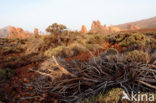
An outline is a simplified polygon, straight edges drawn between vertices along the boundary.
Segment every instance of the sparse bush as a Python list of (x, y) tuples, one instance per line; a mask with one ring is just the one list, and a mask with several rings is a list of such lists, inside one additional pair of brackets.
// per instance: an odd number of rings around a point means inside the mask
[(86, 52), (87, 50), (84, 46), (80, 44), (75, 43), (73, 44), (72, 44), (66, 47), (64, 46), (59, 46), (55, 48), (51, 48), (46, 51), (45, 51), (44, 55), (48, 57), (55, 56), (68, 57), (72, 57), (78, 55), (78, 54)]
[(46, 31), (51, 33), (52, 34), (58, 34), (56, 35), (63, 33), (61, 32), (65, 32), (64, 31), (67, 27), (64, 25), (55, 23), (51, 25), (46, 29)]
[(127, 55), (124, 56), (124, 61), (131, 62), (135, 62), (148, 63), (149, 61), (149, 57), (148, 53), (142, 51), (134, 50), (135, 51), (128, 52)]
[(88, 50), (92, 51), (96, 51), (102, 48), (99, 44), (85, 44), (85, 46)]
[[(120, 40), (122, 42), (117, 43), (121, 46), (130, 46), (134, 44), (143, 45), (145, 45), (145, 40), (146, 38), (144, 37), (146, 36), (141, 33), (132, 33), (134, 34), (126, 35), (125, 35), (123, 40), (122, 41)], [(122, 36), (122, 38), (123, 38), (123, 37)]]
[(74, 52), (75, 51), (71, 50), (71, 48), (64, 48), (62, 51), (62, 57), (70, 57), (74, 56)]
[(106, 50), (106, 55), (117, 55), (118, 53), (118, 51), (117, 50), (113, 48), (110, 48)]
[(1, 52), (2, 55), (6, 55), (12, 53), (19, 53), (23, 51), (23, 49), (21, 48), (13, 47), (7, 46), (9, 47), (4, 47), (2, 51)]
[(10, 57), (9, 57), (4, 60), (5, 62), (14, 61), (18, 59), (18, 57), (12, 56)]
[(91, 97), (87, 99), (86, 99), (80, 103), (119, 103), (120, 100), (122, 95), (123, 89), (119, 88), (112, 88), (114, 89), (110, 90), (105, 94), (104, 95), (100, 93), (98, 96)]
[(46, 51), (45, 51), (44, 55), (48, 57), (55, 56), (60, 56), (64, 47), (65, 46), (59, 46), (55, 48), (51, 48)]
[(152, 38), (146, 42), (148, 46), (149, 44), (152, 49), (156, 49), (156, 40)]
[(102, 34), (98, 34), (94, 35), (95, 34), (91, 35), (88, 35), (89, 38), (87, 42), (89, 44), (102, 44), (106, 38), (106, 36)]
[(66, 48), (70, 48), (68, 49), (74, 52), (73, 56), (75, 56), (81, 53), (83, 53), (87, 51), (86, 47), (84, 47), (84, 46), (80, 44), (75, 43), (70, 45)]
[(38, 38), (36, 38), (38, 39), (34, 38), (30, 40), (29, 41), (25, 46), (26, 49), (27, 47), (26, 52), (27, 54), (36, 53), (42, 52), (42, 49), (46, 49), (44, 45), (44, 41), (42, 39)]

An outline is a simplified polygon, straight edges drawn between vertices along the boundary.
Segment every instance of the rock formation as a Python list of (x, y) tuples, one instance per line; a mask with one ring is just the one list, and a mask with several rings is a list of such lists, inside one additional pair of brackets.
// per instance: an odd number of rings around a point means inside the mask
[(95, 33), (100, 32), (104, 33), (113, 32), (119, 32), (120, 30), (120, 28), (112, 26), (112, 25), (109, 27), (108, 28), (105, 24), (104, 26), (102, 25), (101, 24), (99, 20), (95, 21), (93, 21), (92, 24), (90, 32)]
[(31, 37), (31, 34), (29, 32), (25, 32), (22, 28), (18, 28), (12, 27), (9, 32), (8, 38), (12, 39), (21, 38), (23, 39)]
[(82, 25), (81, 32), (81, 33), (86, 34), (87, 33), (87, 29), (85, 25)]
[(121, 31), (120, 28), (110, 25), (109, 30), (109, 32), (117, 32)]
[(102, 26), (99, 20), (96, 21), (93, 21), (92, 23), (91, 30), (90, 31), (94, 33), (99, 32), (108, 32), (108, 29), (106, 25), (103, 26), (103, 24)]
[(37, 37), (39, 36), (39, 33), (38, 28), (35, 28), (34, 31), (34, 36)]
[(130, 25), (130, 23), (127, 27), (127, 30), (139, 30), (141, 28), (139, 26), (135, 25)]
[(140, 28), (140, 27), (136, 25), (135, 28), (137, 30), (141, 29)]

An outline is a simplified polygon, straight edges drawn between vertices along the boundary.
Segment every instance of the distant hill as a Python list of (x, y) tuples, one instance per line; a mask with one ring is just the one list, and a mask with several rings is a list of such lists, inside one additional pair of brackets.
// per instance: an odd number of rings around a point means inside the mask
[(5, 37), (9, 35), (9, 31), (11, 30), (12, 26), (7, 26), (1, 29), (0, 30), (0, 37)]
[(152, 17), (152, 18), (141, 20), (134, 22), (124, 23), (126, 24), (115, 25), (121, 29), (127, 29), (128, 25), (136, 26), (134, 25), (136, 25), (140, 27), (140, 29), (145, 29), (156, 28), (156, 17)]

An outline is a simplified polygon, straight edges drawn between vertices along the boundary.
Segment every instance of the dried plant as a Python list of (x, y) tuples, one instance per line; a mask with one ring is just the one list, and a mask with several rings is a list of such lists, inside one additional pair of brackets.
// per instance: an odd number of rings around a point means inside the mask
[[(68, 62), (64, 60), (60, 59), (55, 60), (55, 56), (52, 60), (53, 65), (50, 66), (49, 69), (45, 69), (48, 70), (53, 71), (54, 68), (54, 67), (58, 69), (61, 71), (64, 76), (60, 77), (59, 76), (59, 80), (54, 82), (55, 83), (49, 82), (49, 83), (53, 86), (49, 87), (49, 93), (53, 94), (58, 95), (60, 101), (63, 101), (68, 103), (82, 100), (87, 97), (96, 95), (100, 93), (105, 93), (105, 92), (107, 88), (116, 87), (123, 88), (128, 94), (130, 91), (139, 92), (137, 91), (148, 92), (156, 92), (156, 85), (155, 87), (156, 81), (156, 66), (151, 64), (135, 63), (133, 63), (127, 64), (119, 60), (118, 61), (118, 56), (116, 62), (111, 62), (102, 58), (98, 57), (99, 58), (94, 58), (88, 62), (84, 62), (76, 61)], [(45, 77), (49, 77), (53, 79), (55, 75), (55, 72), (54, 74), (45, 72), (46, 71), (37, 71), (37, 74), (39, 74)]]

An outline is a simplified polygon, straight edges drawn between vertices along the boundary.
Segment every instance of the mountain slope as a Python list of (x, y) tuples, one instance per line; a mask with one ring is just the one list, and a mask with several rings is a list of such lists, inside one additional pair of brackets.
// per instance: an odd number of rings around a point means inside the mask
[(134, 22), (131, 22), (123, 24), (115, 25), (121, 29), (127, 29), (128, 25), (136, 26), (134, 25), (136, 25), (140, 27), (140, 29), (147, 29), (152, 28), (156, 28), (156, 17), (152, 17), (152, 18), (142, 20)]

